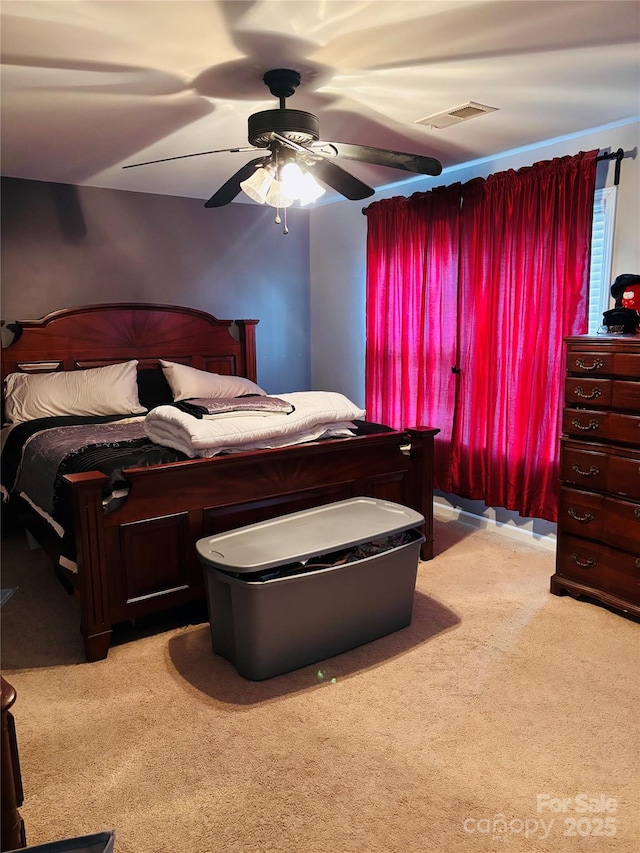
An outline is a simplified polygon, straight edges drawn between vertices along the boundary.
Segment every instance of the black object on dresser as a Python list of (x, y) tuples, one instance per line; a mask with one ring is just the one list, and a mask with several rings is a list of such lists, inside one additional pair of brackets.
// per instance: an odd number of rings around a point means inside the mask
[(605, 335), (566, 338), (567, 362), (560, 464), (560, 491), (556, 571), (551, 580), (551, 592), (591, 598), (627, 614), (640, 617), (640, 335), (623, 336)]

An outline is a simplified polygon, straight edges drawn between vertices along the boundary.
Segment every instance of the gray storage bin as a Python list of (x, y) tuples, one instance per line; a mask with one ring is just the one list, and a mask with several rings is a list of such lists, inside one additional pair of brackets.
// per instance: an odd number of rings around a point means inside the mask
[(420, 547), (425, 538), (419, 529), (425, 517), (406, 506), (374, 498), (359, 497), (287, 515), (197, 541), (197, 553), (205, 569), (213, 651), (232, 662), (239, 673), (250, 680), (262, 680), (341, 653), (410, 625)]
[(108, 831), (85, 836), (65, 839), (34, 846), (29, 846), (10, 852), (13, 853), (47, 853), (114, 853), (114, 847), (115, 831)]

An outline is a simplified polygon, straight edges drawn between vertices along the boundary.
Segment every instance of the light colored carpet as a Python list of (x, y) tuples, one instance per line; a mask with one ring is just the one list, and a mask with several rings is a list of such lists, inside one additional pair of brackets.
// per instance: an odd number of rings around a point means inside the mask
[(115, 828), (117, 853), (467, 853), (486, 851), (633, 853), (638, 850), (640, 769), (638, 742), (640, 647), (638, 624), (597, 605), (548, 594), (554, 554), (456, 521), (436, 520), (436, 558), (420, 565), (412, 626), (330, 660), (258, 683), (241, 679), (230, 663), (212, 654), (207, 622), (155, 631), (112, 647), (107, 661), (84, 663), (75, 603), (52, 578), (48, 566), (19, 540), (5, 541), (2, 585), (19, 589), (2, 611), (2, 673), (17, 690), (16, 719), (25, 793), (22, 812), (30, 845)]

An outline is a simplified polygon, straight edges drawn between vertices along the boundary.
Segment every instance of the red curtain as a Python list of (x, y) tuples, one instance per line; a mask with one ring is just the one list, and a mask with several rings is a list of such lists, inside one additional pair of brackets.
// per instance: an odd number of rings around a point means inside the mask
[(368, 208), (366, 405), (369, 417), (402, 428), (426, 423), (442, 430), (436, 450), (435, 485), (442, 490), (535, 517), (557, 519), (558, 456), (562, 404), (563, 336), (586, 332), (591, 229), (597, 150), (541, 163), (404, 199), (391, 199)]
[(367, 242), (366, 405), (368, 418), (400, 429), (421, 424), (438, 426), (442, 432), (436, 437), (436, 480), (442, 480), (448, 474), (455, 393), (455, 378), (451, 370), (456, 360), (457, 288), (460, 235), (461, 187), (457, 184), (413, 196), (409, 199), (396, 198), (374, 203), (367, 208), (368, 230)]

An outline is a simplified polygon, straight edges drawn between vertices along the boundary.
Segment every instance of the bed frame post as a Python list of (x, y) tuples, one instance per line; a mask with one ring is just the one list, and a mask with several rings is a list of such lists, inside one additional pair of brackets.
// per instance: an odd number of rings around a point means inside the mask
[(410, 457), (414, 462), (411, 478), (411, 485), (413, 504), (425, 517), (424, 529), (425, 541), (421, 548), (421, 559), (426, 561), (433, 559), (433, 472), (434, 438), (440, 431), (440, 429), (422, 426), (406, 430), (410, 438)]
[(76, 542), (81, 618), (80, 628), (88, 662), (107, 658), (112, 632), (109, 603), (109, 587), (102, 503), (102, 486), (109, 480), (105, 475), (94, 472), (67, 475), (63, 478), (72, 486), (74, 524)]
[(235, 320), (239, 333), (239, 341), (243, 349), (245, 362), (244, 367), (244, 376), (254, 382), (257, 382), (257, 367), (256, 348), (255, 333), (258, 320), (244, 320)]

